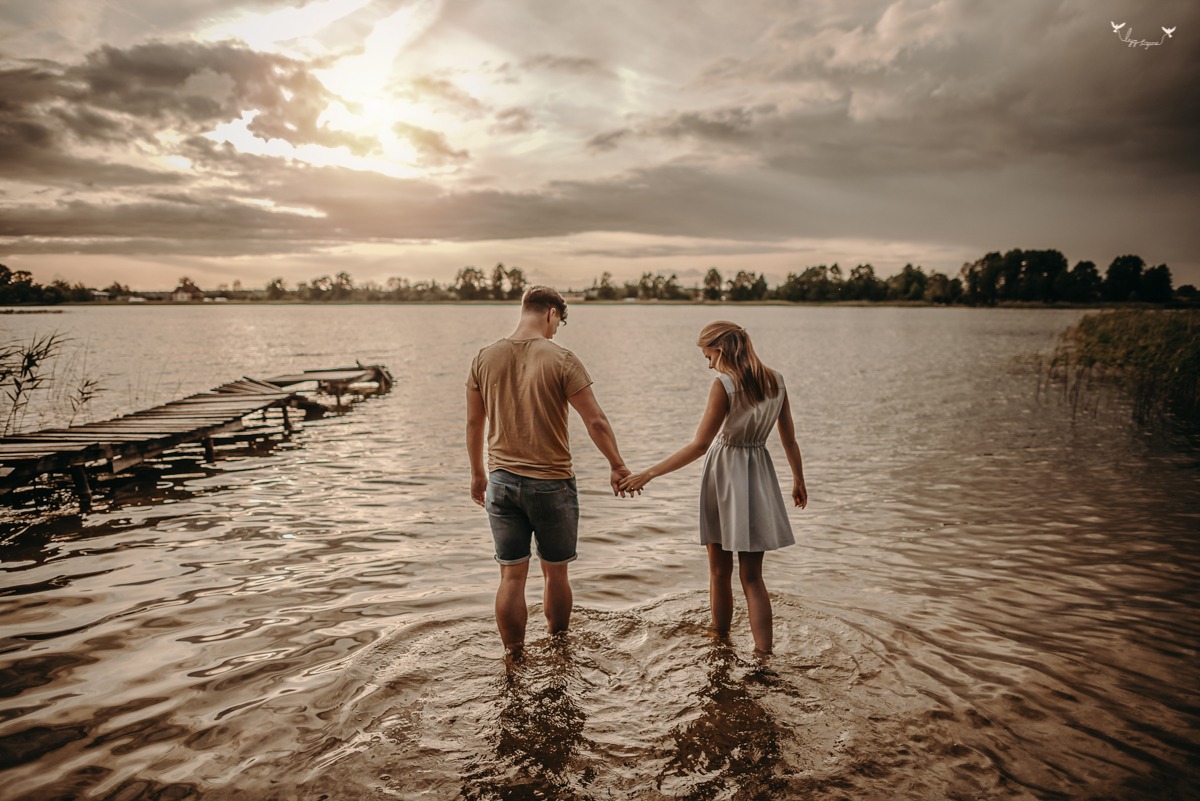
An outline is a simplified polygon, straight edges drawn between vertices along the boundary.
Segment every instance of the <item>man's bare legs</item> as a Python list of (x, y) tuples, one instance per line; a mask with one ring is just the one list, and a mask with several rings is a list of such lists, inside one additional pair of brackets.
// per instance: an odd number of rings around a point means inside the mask
[(762, 655), (770, 654), (773, 646), (773, 622), (771, 602), (762, 577), (763, 552), (739, 552), (739, 573), (747, 604), (747, 610), (756, 653)]
[(545, 583), (543, 601), (543, 610), (547, 620), (548, 632), (552, 634), (568, 630), (573, 603), (573, 595), (568, 576), (568, 562), (548, 563), (540, 561)]
[(525, 596), (525, 590), (529, 561), (517, 564), (500, 566), (501, 578), (495, 601), (495, 614), (497, 624), (505, 649), (516, 654), (523, 647), (528, 614)]
[(733, 553), (721, 549), (719, 544), (707, 544), (709, 562), (710, 578), (710, 600), (712, 619), (712, 632), (717, 636), (723, 638), (729, 635), (733, 611), (733, 601), (731, 587), (733, 560)]
[[(501, 578), (495, 601), (495, 612), (497, 624), (504, 646), (510, 652), (519, 652), (524, 644), (528, 615), (525, 593), (529, 565), (527, 561), (519, 564), (500, 566)], [(573, 605), (573, 595), (568, 576), (568, 563), (549, 564), (540, 562), (545, 582), (543, 605), (549, 634), (567, 630)]]

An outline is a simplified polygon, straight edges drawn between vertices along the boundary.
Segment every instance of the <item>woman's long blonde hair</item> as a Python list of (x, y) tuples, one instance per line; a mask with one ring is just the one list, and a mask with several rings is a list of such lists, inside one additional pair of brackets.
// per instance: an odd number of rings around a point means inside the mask
[(774, 373), (765, 366), (757, 355), (745, 329), (729, 321), (715, 321), (705, 326), (701, 331), (697, 343), (700, 347), (717, 349), (719, 355), (715, 366), (717, 370), (730, 376), (743, 395), (745, 401), (754, 405), (768, 398), (775, 398), (779, 391), (779, 385)]

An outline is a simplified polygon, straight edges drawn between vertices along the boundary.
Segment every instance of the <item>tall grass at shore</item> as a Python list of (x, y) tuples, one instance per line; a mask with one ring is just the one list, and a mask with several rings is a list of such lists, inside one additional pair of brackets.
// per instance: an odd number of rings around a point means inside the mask
[(27, 428), (26, 422), (31, 406), (37, 406), (36, 422), (43, 423), (48, 419), (70, 426), (81, 416), (85, 415), (92, 400), (102, 389), (99, 381), (87, 374), (87, 349), (74, 346), (73, 340), (57, 332), (32, 337), (28, 342), (0, 343), (0, 436), (9, 436), (24, 432)]
[(1131, 394), (1134, 418), (1141, 422), (1169, 415), (1192, 422), (1200, 422), (1200, 313), (1194, 310), (1175, 311), (1143, 309), (1122, 309), (1089, 314), (1066, 331), (1047, 364), (1046, 383), (1060, 383), (1075, 412), (1096, 398), (1094, 390), (1103, 385), (1117, 383)]

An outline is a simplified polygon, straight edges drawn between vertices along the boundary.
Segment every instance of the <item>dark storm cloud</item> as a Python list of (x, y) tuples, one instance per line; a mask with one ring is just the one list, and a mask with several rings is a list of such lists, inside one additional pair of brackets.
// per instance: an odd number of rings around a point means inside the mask
[(106, 46), (89, 54), (83, 64), (67, 71), (67, 77), (82, 84), (85, 89), (75, 98), (96, 107), (141, 118), (183, 122), (185, 129), (205, 130), (215, 123), (237, 118), (246, 108), (259, 111), (248, 130), (264, 139), (278, 138), (296, 144), (312, 143), (333, 147), (344, 146), (361, 155), (372, 151), (375, 143), (321, 126), (318, 120), (333, 97), (309, 71), (309, 65), (283, 56), (256, 52), (238, 44), (224, 42), (213, 44), (189, 43), (151, 43), (124, 50)]
[(310, 219), (299, 215), (274, 213), (249, 204), (209, 196), (202, 204), (163, 202), (98, 203), (82, 200), (65, 201), (45, 209), (29, 208), (11, 210), (0, 217), (0, 237), (53, 237), (69, 231), (71, 237), (111, 239), (157, 238), (162, 239), (217, 240), (227, 237), (265, 239), (303, 238), (306, 232), (317, 228)]
[(119, 142), (128, 138), (128, 131), (103, 115), (82, 107), (70, 108), (52, 104), (74, 91), (61, 75), (43, 67), (20, 67), (0, 71), (0, 175), (8, 179), (34, 181), (51, 186), (124, 186), (176, 182), (178, 177), (143, 168), (81, 157), (71, 152), (75, 142), (92, 139), (108, 139)]

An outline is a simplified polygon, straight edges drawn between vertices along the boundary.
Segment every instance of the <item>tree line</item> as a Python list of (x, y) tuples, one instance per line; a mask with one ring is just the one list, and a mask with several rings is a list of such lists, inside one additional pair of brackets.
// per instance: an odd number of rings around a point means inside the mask
[(771, 288), (764, 275), (742, 270), (726, 280), (716, 268), (708, 269), (701, 286), (689, 292), (680, 287), (676, 276), (644, 274), (640, 280), (617, 285), (607, 272), (593, 282), (587, 296), (600, 300), (640, 299), (645, 300), (701, 299), (734, 301), (855, 302), (911, 301), (982, 306), (1016, 302), (1093, 304), (1103, 302), (1138, 302), (1159, 304), (1197, 301), (1197, 289), (1190, 284), (1174, 289), (1169, 268), (1164, 263), (1150, 268), (1138, 255), (1122, 255), (1113, 260), (1102, 277), (1093, 261), (1079, 261), (1072, 268), (1059, 250), (1011, 250), (1004, 254), (993, 252), (963, 266), (955, 277), (908, 264), (892, 277), (879, 278), (871, 264), (859, 264), (846, 274), (838, 264), (810, 266), (800, 273), (789, 273), (783, 282)]
[[(683, 287), (676, 275), (644, 273), (639, 279), (617, 283), (610, 272), (602, 273), (583, 294), (587, 300), (661, 300), (700, 301), (877, 302), (900, 301), (987, 306), (1003, 303), (1090, 304), (1104, 302), (1197, 303), (1200, 299), (1193, 285), (1174, 288), (1170, 269), (1164, 264), (1150, 267), (1137, 255), (1122, 255), (1111, 261), (1103, 275), (1092, 261), (1079, 261), (1072, 267), (1058, 250), (1011, 250), (1005, 253), (993, 252), (965, 265), (953, 277), (909, 264), (888, 279), (877, 276), (871, 264), (861, 264), (845, 272), (838, 264), (810, 266), (771, 288), (764, 274), (740, 269), (727, 279), (715, 268), (708, 269), (700, 286)], [(499, 263), (489, 272), (470, 266), (459, 269), (453, 282), (419, 281), (394, 276), (382, 284), (370, 281), (357, 285), (348, 272), (319, 276), (289, 288), (282, 278), (273, 279), (262, 289), (243, 289), (240, 282), (220, 286), (215, 292), (203, 292), (188, 278), (181, 278), (175, 292), (187, 297), (247, 301), (349, 302), (438, 302), (518, 299), (528, 285), (523, 269)], [(42, 305), (135, 297), (167, 299), (174, 293), (138, 293), (116, 281), (102, 290), (56, 280), (45, 286), (36, 283), (30, 273), (0, 266), (0, 305)]]

